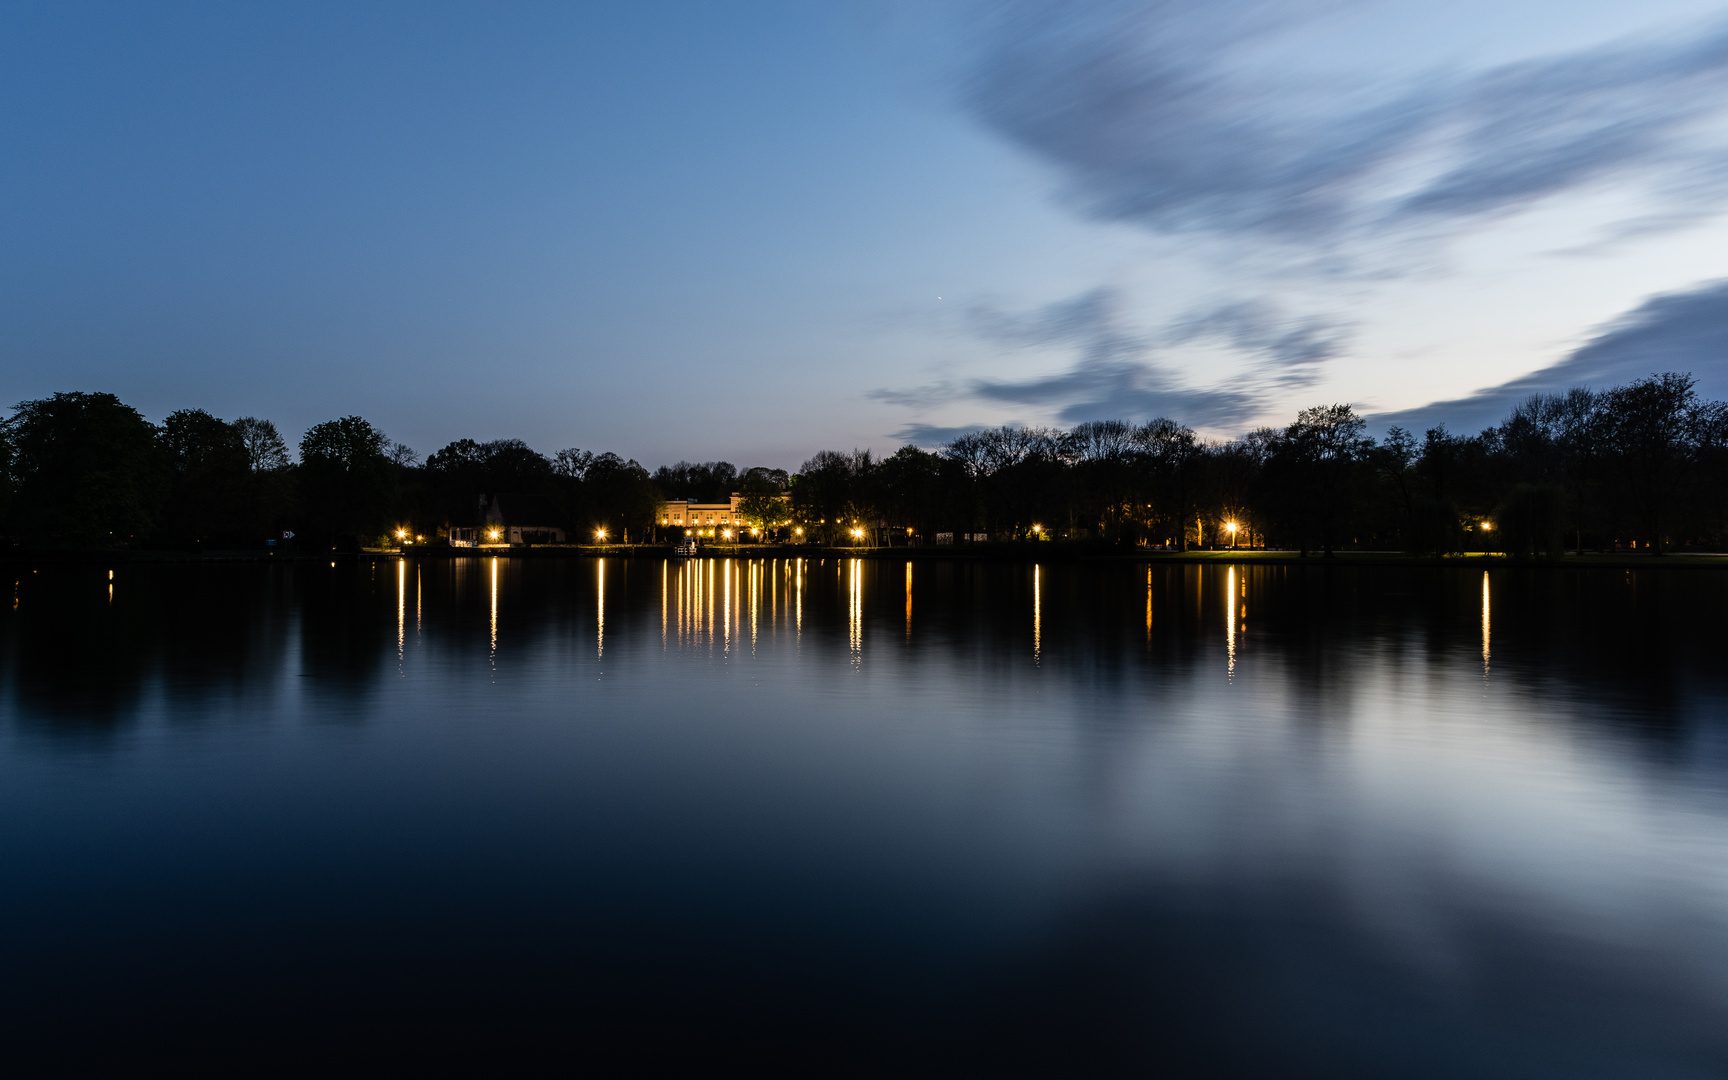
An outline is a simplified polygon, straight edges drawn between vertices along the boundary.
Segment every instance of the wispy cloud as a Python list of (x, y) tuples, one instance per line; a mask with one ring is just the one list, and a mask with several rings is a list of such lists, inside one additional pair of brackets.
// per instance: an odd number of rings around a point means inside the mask
[(1655, 296), (1606, 325), (1588, 342), (1556, 364), (1465, 397), (1374, 417), (1377, 421), (1419, 429), (1441, 422), (1458, 431), (1477, 430), (1503, 420), (1511, 408), (1534, 394), (1559, 392), (1578, 385), (1602, 389), (1664, 371), (1690, 372), (1697, 378), (1700, 392), (1715, 398), (1728, 398), (1728, 281), (1715, 281), (1685, 291)]
[(916, 423), (907, 426), (894, 433), (894, 437), (906, 443), (925, 448), (936, 448), (951, 442), (960, 437), (981, 430), (981, 425), (944, 426)]
[[(1027, 312), (1007, 312), (983, 305), (970, 311), (971, 328), (983, 339), (1011, 348), (1060, 348), (1070, 351), (1073, 359), (1057, 371), (1024, 378), (978, 378), (963, 382), (945, 382), (913, 390), (877, 390), (872, 397), (895, 405), (926, 408), (965, 402), (1023, 406), (1038, 417), (1069, 423), (1105, 418), (1145, 419), (1162, 415), (1209, 427), (1229, 427), (1250, 420), (1277, 394), (1313, 381), (1320, 366), (1342, 349), (1347, 329), (1325, 318), (1291, 318), (1264, 301), (1235, 302), (1186, 314), (1154, 332), (1142, 332), (1127, 326), (1115, 291), (1102, 288)], [(1220, 347), (1247, 360), (1247, 371), (1224, 385), (1196, 385), (1180, 377), (1166, 356), (1186, 346)], [(900, 434), (926, 431), (925, 425), (912, 425)]]
[(1433, 71), (1387, 79), (1303, 76), (1243, 60), (1253, 49), (1337, 10), (1337, 3), (1270, 3), (1263, 0), (1115, 3), (1095, 7), (1031, 0), (1001, 7), (977, 28), (981, 46), (970, 82), (969, 103), (988, 125), (1061, 169), (1070, 195), (1090, 214), (1170, 232), (1204, 231), (1331, 246), (1458, 225), (1606, 181), (1642, 177), (1668, 206), (1717, 207), (1728, 198), (1728, 140), (1719, 122), (1728, 111), (1728, 31), (1719, 25), (1684, 38), (1645, 39), (1469, 72)]
[(1322, 317), (1290, 318), (1264, 299), (1231, 303), (1187, 317), (1169, 328), (1167, 344), (1172, 347), (1194, 342), (1216, 342), (1256, 361), (1257, 381), (1263, 389), (1306, 386), (1318, 376), (1320, 365), (1340, 354), (1349, 330), (1337, 321)]

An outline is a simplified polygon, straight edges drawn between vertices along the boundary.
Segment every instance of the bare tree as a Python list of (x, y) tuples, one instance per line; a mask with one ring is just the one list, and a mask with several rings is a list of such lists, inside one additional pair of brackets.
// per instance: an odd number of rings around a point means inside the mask
[(271, 472), (286, 468), (291, 464), (290, 454), (286, 444), (273, 423), (269, 420), (252, 417), (242, 417), (234, 422), (249, 458), (251, 468), (255, 472)]

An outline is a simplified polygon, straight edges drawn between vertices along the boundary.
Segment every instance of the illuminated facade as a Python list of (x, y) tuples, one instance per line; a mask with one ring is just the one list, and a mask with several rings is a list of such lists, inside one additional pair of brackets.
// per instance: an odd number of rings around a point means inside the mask
[[(748, 523), (738, 510), (745, 496), (734, 492), (727, 503), (704, 503), (691, 500), (673, 500), (662, 503), (657, 520), (662, 527), (675, 528), (679, 527), (707, 532), (748, 527)], [(790, 495), (778, 496), (786, 506), (790, 517)]]

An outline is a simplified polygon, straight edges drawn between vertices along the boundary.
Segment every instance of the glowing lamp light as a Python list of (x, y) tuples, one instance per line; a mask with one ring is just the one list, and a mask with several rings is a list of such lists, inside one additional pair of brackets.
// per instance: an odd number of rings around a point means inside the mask
[(855, 528), (851, 531), (854, 538), (861, 538), (863, 534), (863, 530)]
[(500, 537), (500, 532), (497, 530), (490, 530), (488, 535), (491, 540), (498, 540)]
[(1032, 527), (1033, 534), (1040, 534), (1042, 531), (1042, 526), (1038, 524), (1034, 524)]
[(795, 535), (802, 535), (803, 531), (804, 530), (800, 527), (794, 529)]
[(1493, 526), (1492, 526), (1491, 522), (1483, 521), (1479, 527), (1484, 531), (1492, 531)]
[(408, 534), (406, 530), (401, 530), (399, 529), (396, 534), (398, 539), (406, 540)]
[(1238, 531), (1238, 525), (1233, 522), (1229, 522), (1226, 526), (1229, 532), (1234, 533)]
[(732, 536), (732, 531), (728, 529), (723, 531), (723, 538), (730, 539)]
[(603, 527), (595, 530), (595, 538), (604, 542), (606, 536), (606, 531)]

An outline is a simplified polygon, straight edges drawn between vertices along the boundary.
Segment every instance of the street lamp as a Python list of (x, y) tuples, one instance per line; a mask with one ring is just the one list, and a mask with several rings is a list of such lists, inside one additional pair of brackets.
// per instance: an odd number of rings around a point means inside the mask
[(489, 538), (494, 541), (500, 539), (500, 533), (498, 529), (489, 530)]
[(606, 538), (607, 533), (605, 527), (596, 528), (595, 535), (596, 539), (603, 542)]
[(399, 529), (396, 535), (399, 540), (406, 540), (408, 534), (405, 529)]
[(1035, 536), (1036, 537), (1042, 534), (1042, 526), (1039, 524), (1033, 524), (1031, 528)]
[(1238, 525), (1234, 522), (1228, 522), (1227, 527), (1232, 539), (1232, 551), (1236, 548)]
[(728, 539), (732, 539), (732, 530), (727, 529), (722, 532), (723, 538)]

